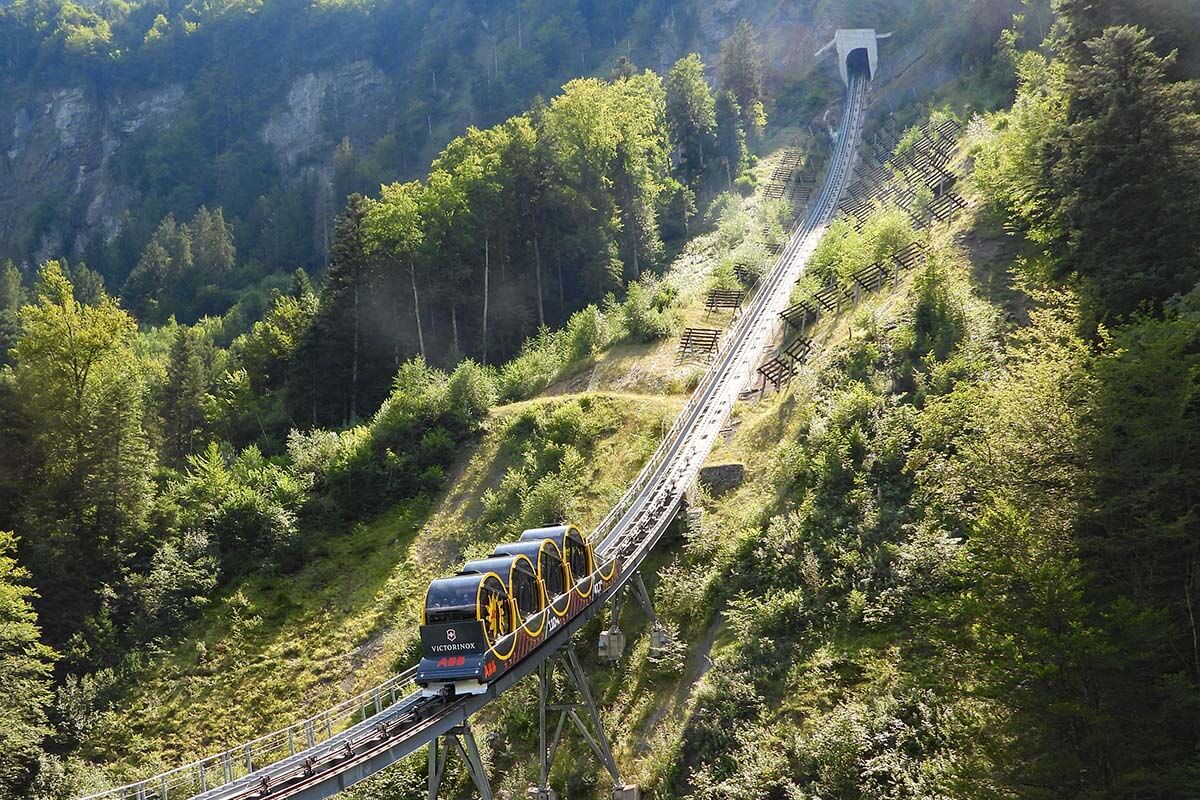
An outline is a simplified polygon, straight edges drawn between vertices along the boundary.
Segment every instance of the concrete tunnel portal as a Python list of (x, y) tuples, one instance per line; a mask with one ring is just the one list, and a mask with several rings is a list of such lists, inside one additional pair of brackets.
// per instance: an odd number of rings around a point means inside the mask
[(864, 71), (869, 79), (874, 79), (878, 73), (878, 40), (890, 37), (891, 33), (879, 34), (873, 29), (837, 29), (833, 40), (819, 50), (817, 56), (834, 47), (838, 55), (839, 65), (839, 72), (845, 84), (849, 85), (849, 75)]

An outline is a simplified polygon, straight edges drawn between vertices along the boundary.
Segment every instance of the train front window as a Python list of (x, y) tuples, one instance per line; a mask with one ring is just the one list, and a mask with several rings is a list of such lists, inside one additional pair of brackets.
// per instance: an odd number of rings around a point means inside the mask
[(425, 624), (446, 624), (476, 620), (476, 599), (478, 588), (479, 576), (456, 576), (450, 578), (440, 579), (431, 583), (426, 599)]

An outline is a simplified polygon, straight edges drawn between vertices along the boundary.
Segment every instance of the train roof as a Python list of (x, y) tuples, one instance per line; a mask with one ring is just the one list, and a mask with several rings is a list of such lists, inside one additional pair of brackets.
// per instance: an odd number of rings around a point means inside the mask
[(477, 605), (480, 591), (489, 579), (494, 582), (490, 588), (507, 594), (508, 588), (506, 581), (493, 572), (462, 573), (461, 574), (435, 579), (428, 586), (425, 597), (424, 610), (466, 608), (474, 609)]
[(569, 524), (527, 529), (521, 534), (521, 541), (534, 541), (544, 539), (549, 539), (555, 542), (561, 549), (566, 538), (576, 538), (583, 543), (587, 543), (587, 538), (576, 526)]
[(536, 567), (526, 554), (505, 554), (467, 562), (461, 569), (460, 574), (494, 572), (504, 580), (508, 579), (514, 569), (520, 570), (532, 575), (536, 575)]
[(554, 539), (545, 538), (499, 544), (492, 553), (492, 557), (515, 555), (524, 555), (533, 560), (540, 555), (541, 551), (548, 546), (552, 548), (556, 557), (561, 559), (561, 551)]

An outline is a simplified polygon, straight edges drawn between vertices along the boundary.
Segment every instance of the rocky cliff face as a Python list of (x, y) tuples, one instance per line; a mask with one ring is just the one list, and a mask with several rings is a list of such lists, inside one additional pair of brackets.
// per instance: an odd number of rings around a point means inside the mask
[[(138, 93), (113, 93), (104, 98), (83, 87), (63, 87), (45, 91), (6, 108), (0, 102), (0, 256), (20, 250), (33, 253), (27, 267), (58, 256), (80, 257), (87, 242), (97, 237), (108, 242), (119, 230), (124, 216), (140, 198), (135, 188), (118, 181), (112, 168), (116, 156), (134, 134), (146, 128), (170, 126), (186, 98), (184, 86), (170, 85)], [(303, 74), (293, 81), (280, 107), (260, 129), (260, 139), (273, 147), (286, 176), (326, 172), (333, 149), (343, 134), (367, 140), (378, 130), (394, 88), (386, 75), (368, 61), (356, 60), (328, 70)]]
[(122, 216), (135, 196), (132, 190), (113, 181), (108, 166), (126, 138), (146, 125), (167, 125), (185, 96), (181, 86), (173, 85), (151, 91), (99, 99), (81, 87), (66, 87), (40, 92), (30, 100), (0, 113), (0, 251), (16, 244), (19, 237), (35, 235), (36, 241), (22, 243), (35, 247), (37, 260), (63, 255), (68, 246), (65, 222), (77, 225), (80, 236), (71, 237), (80, 243), (94, 233), (109, 238), (117, 232)]
[[(160, 128), (167, 130), (182, 114), (188, 91), (185, 85), (166, 85), (138, 92), (108, 91), (66, 85), (13, 99), (0, 75), (0, 258), (17, 253), (26, 254), (27, 267), (60, 254), (79, 258), (88, 242), (112, 240), (127, 213), (142, 201), (135, 187), (118, 181), (114, 164), (133, 136)], [(316, 176), (328, 187), (334, 148), (347, 135), (361, 154), (387, 132), (411, 92), (405, 72), (386, 73), (369, 60), (355, 58), (326, 69), (286, 77), (273, 102), (255, 110), (263, 121), (248, 133), (272, 149), (285, 182)], [(833, 59), (815, 59), (815, 54), (838, 26), (904, 20), (910, 14), (908, 0), (874, 0), (870, 9), (852, 10), (840, 4), (803, 0), (782, 4), (751, 0), (708, 0), (694, 17), (666, 13), (646, 40), (654, 42), (653, 49), (636, 54), (640, 62), (665, 74), (677, 57), (696, 49), (714, 73), (720, 45), (741, 18), (749, 18), (760, 32), (768, 83), (776, 88), (814, 70), (835, 70)], [(931, 42), (928, 36), (909, 30), (888, 42), (877, 92), (890, 105), (892, 91), (920, 92), (955, 75), (959, 49), (953, 41)], [(470, 97), (449, 98), (435, 114), (422, 155), (412, 151), (400, 172), (412, 172), (431, 151), (479, 114), (490, 124), (486, 110), (470, 108)], [(1018, 0), (1001, 0), (991, 12), (1004, 22)], [(921, 86), (905, 82), (915, 75), (923, 75)]]
[[(341, 65), (335, 69), (304, 74), (293, 82), (287, 94), (285, 107), (269, 119), (259, 133), (263, 141), (273, 146), (286, 168), (293, 168), (309, 158), (326, 159), (331, 149), (326, 123), (327, 118), (339, 121), (338, 130), (361, 128), (361, 117), (370, 117), (386, 104), (392, 91), (391, 83), (384, 73), (368, 61), (358, 60)], [(354, 118), (359, 118), (360, 124), (354, 124)]]

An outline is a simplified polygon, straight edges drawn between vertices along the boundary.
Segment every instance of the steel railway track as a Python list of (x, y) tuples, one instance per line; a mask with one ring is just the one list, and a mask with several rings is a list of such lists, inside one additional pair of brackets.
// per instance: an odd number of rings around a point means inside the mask
[(602, 566), (616, 559), (621, 562), (620, 578), (605, 590), (603, 601), (592, 605), (491, 686), (486, 694), (452, 699), (422, 698), (413, 683), (416, 668), (408, 669), (376, 687), (305, 720), (245, 744), (142, 781), (91, 795), (81, 800), (239, 800), (300, 797), (315, 800), (335, 794), (465, 723), (469, 717), (556, 652), (630, 580), (673, 518), (687, 487), (694, 481), (738, 395), (767, 346), (779, 311), (788, 303), (790, 290), (835, 212), (839, 198), (849, 182), (866, 106), (867, 77), (857, 74), (850, 83), (837, 144), (820, 194), (735, 326), (725, 336), (715, 364), (710, 368), (657, 450), (616, 505), (592, 534)]

